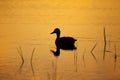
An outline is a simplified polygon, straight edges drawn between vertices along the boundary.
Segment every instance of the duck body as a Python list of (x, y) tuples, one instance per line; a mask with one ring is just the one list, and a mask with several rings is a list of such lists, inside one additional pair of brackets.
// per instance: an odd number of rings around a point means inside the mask
[(50, 34), (56, 33), (57, 37), (55, 41), (56, 46), (61, 49), (68, 50), (72, 50), (76, 49), (75, 45), (74, 44), (76, 40), (77, 39), (75, 39), (72, 37), (60, 37), (60, 30), (61, 29), (57, 28)]
[(76, 40), (74, 38), (70, 37), (61, 37), (57, 39), (56, 39), (55, 43), (60, 49), (69, 50), (69, 49), (72, 50), (77, 48), (75, 47), (74, 44)]

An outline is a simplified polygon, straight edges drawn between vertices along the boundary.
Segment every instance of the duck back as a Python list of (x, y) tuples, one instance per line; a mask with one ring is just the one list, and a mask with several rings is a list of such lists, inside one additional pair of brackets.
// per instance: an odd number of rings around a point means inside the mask
[(76, 40), (77, 39), (75, 39), (71, 37), (63, 37), (56, 39), (56, 45), (60, 48), (66, 50), (73, 50), (77, 48), (75, 47), (74, 44)]

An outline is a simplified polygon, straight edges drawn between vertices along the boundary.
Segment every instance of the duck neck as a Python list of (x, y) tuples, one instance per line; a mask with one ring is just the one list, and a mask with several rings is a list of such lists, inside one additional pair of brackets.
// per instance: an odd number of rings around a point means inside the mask
[(59, 54), (60, 54), (60, 50), (59, 46), (57, 46), (56, 53)]
[(57, 39), (61, 38), (60, 37), (60, 33), (58, 34), (57, 35)]

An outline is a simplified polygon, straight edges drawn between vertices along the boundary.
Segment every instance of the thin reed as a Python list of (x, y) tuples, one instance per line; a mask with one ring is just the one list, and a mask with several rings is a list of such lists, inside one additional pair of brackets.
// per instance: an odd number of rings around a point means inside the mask
[(91, 53), (95, 61), (97, 62), (97, 60), (93, 52), (96, 47), (97, 43), (95, 43), (95, 44), (91, 50)]
[(105, 26), (103, 31), (104, 33), (104, 42), (103, 55), (103, 61), (105, 58), (106, 47), (107, 43), (106, 38), (106, 33)]

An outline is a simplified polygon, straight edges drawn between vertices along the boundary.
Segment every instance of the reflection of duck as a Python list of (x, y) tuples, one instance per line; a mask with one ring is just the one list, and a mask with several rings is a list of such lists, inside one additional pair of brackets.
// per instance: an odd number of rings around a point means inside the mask
[(50, 34), (56, 33), (57, 37), (55, 43), (58, 48), (66, 50), (73, 50), (77, 48), (75, 47), (74, 44), (76, 40), (77, 39), (75, 39), (71, 37), (60, 37), (60, 29), (59, 28), (55, 28), (53, 32)]
[(56, 55), (56, 57), (60, 55), (60, 48), (56, 46), (56, 51), (51, 50), (51, 52), (52, 52), (55, 57)]

